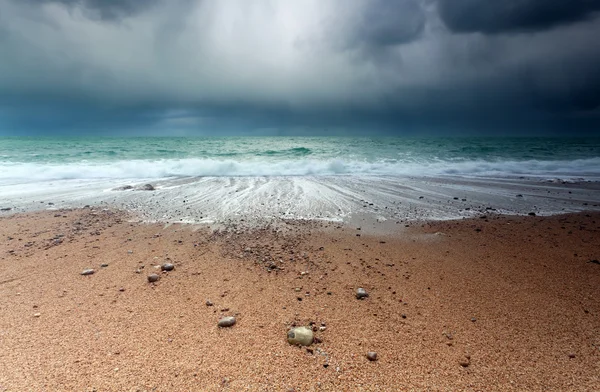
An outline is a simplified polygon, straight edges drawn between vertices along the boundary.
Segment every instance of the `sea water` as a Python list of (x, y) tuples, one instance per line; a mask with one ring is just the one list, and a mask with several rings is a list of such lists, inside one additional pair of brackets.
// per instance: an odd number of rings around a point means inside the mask
[(148, 178), (215, 176), (292, 176), (323, 175), (407, 175), (428, 176), (447, 175), (470, 176), (563, 176), (596, 179), (600, 178), (600, 139), (550, 138), (387, 138), (305, 137), (154, 138), (82, 138), (0, 138), (0, 185), (7, 183), (44, 181), (61, 179)]
[[(439, 138), (271, 137), (184, 138), (178, 137), (134, 138), (15, 138), (0, 138), (0, 207), (21, 211), (44, 208), (71, 207), (100, 203), (136, 211), (155, 220), (204, 221), (208, 222), (248, 218), (296, 218), (342, 220), (365, 213), (380, 220), (396, 220), (452, 218), (467, 216), (492, 208), (503, 213), (555, 213), (597, 208), (598, 203), (600, 172), (600, 138)], [(134, 190), (126, 192), (117, 190), (120, 186), (152, 183), (157, 191), (146, 193)]]

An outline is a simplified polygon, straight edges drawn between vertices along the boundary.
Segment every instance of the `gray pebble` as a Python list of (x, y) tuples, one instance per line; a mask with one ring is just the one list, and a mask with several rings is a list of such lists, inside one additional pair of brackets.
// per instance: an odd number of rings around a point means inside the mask
[(212, 301), (208, 300), (205, 302), (206, 306), (212, 306), (214, 305)]
[(364, 288), (358, 288), (356, 291), (356, 298), (359, 299), (363, 299), (368, 297), (369, 296), (367, 292)]
[(230, 327), (236, 324), (236, 318), (232, 316), (227, 316), (222, 318), (221, 318), (218, 323), (218, 326), (222, 328), (226, 327)]
[(161, 266), (161, 270), (166, 271), (172, 271), (174, 269), (174, 265), (170, 263), (165, 263)]
[(157, 282), (160, 278), (160, 276), (156, 274), (151, 274), (147, 276), (148, 282), (152, 283)]
[(84, 270), (80, 273), (80, 274), (84, 276), (86, 276), (91, 275), (95, 273), (95, 270), (93, 269), (86, 269)]
[(109, 264), (105, 263), (104, 263), (100, 265), (100, 267), (105, 268), (109, 266)]
[(368, 352), (366, 356), (369, 361), (376, 361), (377, 359), (377, 353), (375, 352)]

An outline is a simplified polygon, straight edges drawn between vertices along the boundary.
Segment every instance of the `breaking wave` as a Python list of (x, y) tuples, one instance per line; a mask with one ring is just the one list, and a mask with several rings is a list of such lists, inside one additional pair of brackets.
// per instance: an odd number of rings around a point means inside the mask
[(70, 179), (117, 179), (218, 176), (309, 176), (332, 175), (377, 175), (400, 176), (462, 176), (495, 177), (529, 176), (534, 177), (555, 176), (567, 176), (583, 178), (600, 178), (600, 157), (565, 161), (538, 160), (516, 161), (435, 161), (431, 162), (405, 161), (393, 161), (369, 162), (337, 159), (333, 160), (292, 159), (279, 161), (265, 160), (242, 161), (209, 159), (169, 159), (153, 161), (143, 160), (130, 160), (101, 163), (88, 163), (82, 162), (66, 164), (19, 163), (0, 163), (0, 181), (14, 180), (28, 182)]

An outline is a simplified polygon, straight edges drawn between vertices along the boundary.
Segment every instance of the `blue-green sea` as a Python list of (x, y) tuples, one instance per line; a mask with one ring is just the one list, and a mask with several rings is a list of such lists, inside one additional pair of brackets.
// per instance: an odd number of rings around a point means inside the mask
[(600, 138), (426, 138), (286, 137), (224, 137), (204, 138), (200, 137), (110, 138), (90, 137), (68, 138), (29, 138), (8, 137), (0, 139), (0, 183), (30, 182), (67, 179), (147, 178), (219, 176), (318, 176), (323, 175), (452, 176), (572, 176), (588, 178), (600, 178)]

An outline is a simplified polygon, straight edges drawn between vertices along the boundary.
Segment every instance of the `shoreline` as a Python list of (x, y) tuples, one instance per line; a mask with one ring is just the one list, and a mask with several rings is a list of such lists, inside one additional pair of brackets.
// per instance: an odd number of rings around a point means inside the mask
[(23, 212), (90, 206), (94, 208), (116, 208), (129, 211), (146, 221), (153, 222), (219, 225), (237, 224), (253, 227), (294, 220), (338, 222), (343, 224), (370, 227), (377, 232), (392, 230), (406, 223), (472, 218), (491, 213), (507, 215), (549, 215), (587, 211), (600, 211), (600, 182), (504, 178), (348, 176), (307, 176), (303, 177), (220, 177), (174, 178), (151, 182), (101, 181), (92, 182), (60, 181), (37, 185), (0, 187), (0, 194), (4, 194), (0, 210), (0, 216)]
[[(597, 240), (600, 230), (600, 212), (589, 212), (544, 217), (488, 215), (485, 219), (419, 222), (397, 233), (377, 234), (355, 226), (314, 222), (292, 222), (250, 230), (238, 226), (211, 231), (195, 225), (130, 223), (131, 215), (122, 211), (93, 208), (0, 216), (0, 338), (0, 391), (17, 390), (261, 390), (471, 390), (592, 390), (598, 382), (600, 347), (597, 332), (600, 328), (600, 266), (591, 261), (599, 259)], [(304, 349), (286, 343), (287, 328), (313, 322), (321, 342)], [(229, 329), (216, 327), (221, 315), (237, 316), (237, 324)], [(357, 287), (365, 287), (370, 297), (361, 301), (354, 298)], [(160, 272), (158, 266), (166, 261), (175, 264), (174, 272)], [(146, 275), (156, 272), (162, 277), (156, 284), (147, 283)], [(365, 357), (368, 351), (378, 352), (378, 360), (372, 363)], [(92, 276), (79, 275), (86, 268), (96, 269)]]

